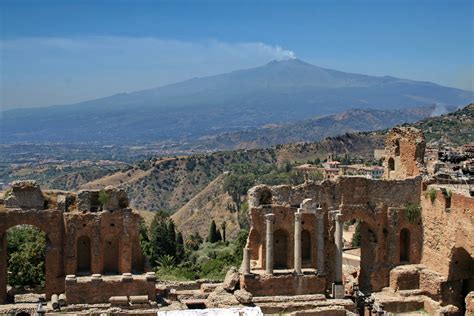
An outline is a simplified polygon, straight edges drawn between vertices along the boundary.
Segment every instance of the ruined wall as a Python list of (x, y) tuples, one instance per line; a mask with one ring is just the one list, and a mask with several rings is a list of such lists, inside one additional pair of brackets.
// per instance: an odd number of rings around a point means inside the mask
[[(141, 219), (139, 215), (130, 209), (125, 209), (112, 212), (106, 211), (98, 213), (65, 213), (64, 215), (66, 226), (66, 254), (65, 258), (66, 274), (81, 274), (77, 269), (79, 239), (87, 238), (90, 242), (91, 261), (89, 273), (112, 274), (114, 269), (116, 273), (133, 272), (143, 272), (143, 256), (139, 247), (139, 224)], [(108, 272), (107, 267), (111, 268)], [(115, 256), (112, 254), (116, 252)]]
[[(445, 194), (441, 191), (439, 186), (433, 185), (429, 185), (421, 196), (422, 213), (424, 229), (424, 239), (422, 263), (431, 269), (440, 273), (449, 279), (455, 280), (463, 277), (464, 271), (469, 268), (474, 272), (474, 266), (455, 266), (460, 265), (470, 257), (474, 257), (474, 239), (472, 234), (474, 231), (474, 200), (472, 197), (457, 193), (453, 191)], [(450, 201), (450, 205), (447, 206), (448, 194), (451, 194)], [(434, 198), (432, 202), (431, 199), (430, 192), (434, 192)], [(464, 256), (466, 260), (462, 260)]]
[[(53, 294), (63, 293), (65, 289), (65, 274), (82, 274), (89, 275), (94, 273), (105, 274), (118, 274), (127, 272), (144, 272), (144, 261), (139, 242), (139, 227), (141, 219), (139, 215), (128, 208), (128, 201), (124, 191), (109, 187), (102, 192), (96, 191), (83, 191), (76, 195), (68, 192), (58, 191), (53, 191), (43, 194), (35, 181), (14, 182), (12, 192), (7, 199), (6, 209), (0, 212), (0, 303), (5, 303), (6, 299), (7, 251), (6, 231), (11, 227), (26, 224), (35, 226), (46, 233), (47, 240), (45, 265), (46, 275), (45, 289), (48, 298)], [(106, 197), (100, 203), (99, 196), (105, 192)], [(88, 292), (84, 292), (84, 299), (90, 298)], [(78, 263), (82, 271), (78, 272)]]
[[(328, 280), (326, 286), (330, 288), (333, 277), (335, 261), (334, 222), (328, 214), (330, 210), (340, 209), (343, 221), (360, 220), (362, 236), (360, 287), (368, 291), (380, 290), (389, 284), (389, 273), (392, 268), (401, 263), (419, 263), (421, 259), (423, 230), (421, 216), (410, 222), (407, 215), (407, 206), (411, 204), (416, 207), (420, 205), (421, 177), (404, 180), (374, 180), (361, 177), (342, 177), (334, 181), (325, 181), (320, 184), (310, 182), (297, 186), (257, 186), (249, 191), (251, 210), (250, 209), (251, 227), (247, 244), (249, 248), (254, 269), (265, 269), (266, 226), (264, 214), (274, 213), (274, 237), (283, 231), (286, 235), (286, 256), (282, 259), (280, 252), (274, 249), (274, 261), (280, 263), (286, 260), (286, 268), (293, 269), (294, 241), (294, 214), (304, 199), (311, 198), (320, 205), (324, 214), (325, 258), (325, 271)], [(302, 213), (302, 230), (309, 232), (311, 240), (311, 260), (306, 267), (316, 268), (317, 263), (316, 227), (317, 227), (315, 214)], [(402, 258), (401, 235), (402, 231), (409, 236), (405, 258)]]
[(127, 276), (108, 276), (86, 277), (68, 277), (66, 280), (65, 292), (69, 304), (90, 304), (105, 303), (109, 302), (109, 298), (113, 296), (124, 296), (147, 295), (149, 300), (155, 300), (155, 288), (156, 278), (154, 275), (150, 276), (146, 275), (131, 275)]
[(278, 275), (270, 277), (263, 275), (247, 275), (241, 277), (241, 288), (244, 288), (255, 296), (269, 296), (292, 295), (319, 294), (324, 294), (326, 289), (326, 281), (325, 277), (316, 275), (307, 275), (295, 276), (286, 274), (288, 275)]
[(424, 167), (424, 163), (423, 161), (426, 142), (423, 133), (418, 129), (411, 127), (401, 127), (399, 128), (393, 128), (387, 136), (385, 145), (384, 170), (384, 175), (385, 179), (403, 179), (420, 175), (423, 171)]

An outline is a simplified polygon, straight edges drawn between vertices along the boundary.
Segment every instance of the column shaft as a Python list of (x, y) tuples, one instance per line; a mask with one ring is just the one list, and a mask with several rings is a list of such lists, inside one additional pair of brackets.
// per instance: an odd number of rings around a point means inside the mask
[(250, 274), (250, 249), (248, 248), (244, 248), (243, 251), (243, 267), (242, 271), (244, 275), (249, 274)]
[(319, 208), (316, 215), (317, 221), (317, 234), (316, 232), (317, 238), (317, 272), (321, 275), (325, 273), (324, 261), (325, 257), (324, 240), (324, 215), (323, 210)]
[(342, 265), (343, 243), (343, 223), (341, 219), (341, 215), (337, 214), (336, 216), (335, 214), (335, 243), (336, 247), (335, 266), (336, 264), (335, 271), (335, 283), (339, 284), (342, 283)]
[(302, 273), (301, 264), (302, 264), (301, 259), (302, 261), (301, 252), (301, 213), (300, 215), (299, 210), (294, 215), (294, 220), (295, 218), (294, 225), (294, 271), (297, 275)]
[(274, 214), (267, 214), (265, 215), (266, 223), (266, 274), (272, 275), (273, 273), (273, 255), (274, 257), (273, 250), (273, 226)]

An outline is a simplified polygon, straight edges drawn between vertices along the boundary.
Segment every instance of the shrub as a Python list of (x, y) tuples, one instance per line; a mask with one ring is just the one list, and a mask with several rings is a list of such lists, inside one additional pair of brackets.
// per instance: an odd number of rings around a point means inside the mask
[(418, 205), (412, 204), (408, 204), (406, 207), (406, 211), (405, 216), (406, 214), (406, 219), (412, 224), (414, 224), (421, 216), (421, 207)]
[(429, 193), (427, 193), (431, 201), (431, 203), (435, 203), (434, 202), (436, 198), (436, 191), (437, 193), (436, 189), (432, 188), (427, 192)]
[(46, 241), (46, 234), (35, 227), (25, 225), (11, 228), (7, 233), (7, 249), (8, 284), (15, 286), (27, 287), (43, 286), (45, 279), (45, 263)]
[(98, 199), (100, 204), (102, 207), (109, 202), (109, 197), (106, 191), (102, 189), (103, 190), (100, 190)]

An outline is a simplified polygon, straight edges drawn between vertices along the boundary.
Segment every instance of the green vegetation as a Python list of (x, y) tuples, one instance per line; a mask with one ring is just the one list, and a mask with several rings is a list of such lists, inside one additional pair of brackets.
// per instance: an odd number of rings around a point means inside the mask
[(102, 190), (99, 191), (99, 195), (98, 199), (101, 206), (103, 207), (108, 203), (109, 199), (109, 197), (106, 191), (102, 189)]
[(209, 233), (207, 239), (207, 241), (211, 243), (215, 243), (222, 240), (222, 237), (218, 229), (214, 220), (213, 219), (210, 225)]
[(407, 204), (406, 209), (406, 211), (405, 215), (407, 220), (412, 224), (414, 224), (421, 216), (421, 208), (419, 205), (411, 204)]
[(431, 203), (435, 203), (434, 202), (436, 198), (437, 190), (433, 188), (431, 188), (427, 193), (431, 201)]
[(232, 241), (224, 241), (214, 221), (211, 222), (208, 240), (204, 243), (202, 238), (197, 232), (190, 235), (184, 241), (182, 234), (175, 229), (174, 223), (167, 213), (159, 210), (156, 214), (148, 230), (143, 223), (140, 228), (140, 243), (143, 251), (160, 279), (171, 280), (192, 280), (202, 278), (217, 280), (222, 280), (230, 266), (239, 266), (242, 259), (242, 249), (245, 245), (248, 233), (245, 229), (241, 231), (236, 239)]
[(362, 238), (361, 231), (361, 225), (360, 221), (357, 221), (355, 225), (356, 225), (354, 235), (353, 235), (351, 243), (352, 243), (352, 247), (357, 248), (361, 247), (361, 236)]
[(45, 276), (45, 263), (46, 241), (46, 234), (33, 226), (25, 225), (14, 227), (7, 231), (7, 266), (8, 272), (7, 277), (7, 281), (9, 285), (17, 287), (31, 287), (44, 286)]

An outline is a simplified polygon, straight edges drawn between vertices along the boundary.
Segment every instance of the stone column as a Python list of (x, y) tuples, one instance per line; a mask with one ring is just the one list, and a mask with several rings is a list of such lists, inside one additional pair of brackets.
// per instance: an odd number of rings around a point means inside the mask
[(318, 275), (324, 275), (325, 273), (324, 261), (325, 257), (324, 240), (324, 213), (322, 209), (323, 208), (318, 207), (316, 211), (316, 218), (317, 224), (316, 222), (317, 231), (316, 235), (317, 253), (317, 269)]
[(273, 226), (274, 214), (270, 213), (265, 215), (266, 225), (266, 274), (271, 275), (273, 274)]
[(333, 289), (333, 298), (338, 299), (344, 297), (344, 288), (342, 282), (342, 265), (343, 243), (343, 225), (342, 216), (339, 212), (334, 214), (335, 226), (335, 232), (334, 236), (336, 248), (335, 261), (335, 267)]
[(300, 209), (298, 209), (298, 210), (294, 215), (294, 272), (297, 274), (302, 274), (301, 265), (302, 261), (301, 252), (301, 216)]
[(243, 247), (243, 261), (242, 272), (245, 276), (246, 275), (250, 274), (251, 271), (250, 266), (250, 249), (245, 247), (244, 249)]

